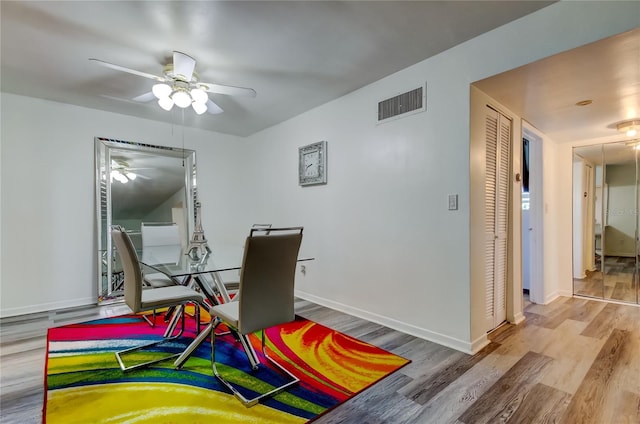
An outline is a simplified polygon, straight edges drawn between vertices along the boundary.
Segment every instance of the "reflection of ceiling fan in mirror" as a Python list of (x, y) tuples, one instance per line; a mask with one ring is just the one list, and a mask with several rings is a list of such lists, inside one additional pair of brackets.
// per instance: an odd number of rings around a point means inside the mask
[(110, 172), (111, 182), (115, 180), (121, 183), (126, 184), (127, 182), (137, 180), (135, 179), (139, 177), (143, 179), (150, 179), (150, 178), (133, 171), (143, 170), (148, 168), (133, 168), (129, 166), (128, 162), (121, 160), (112, 159), (111, 162), (111, 174)]
[(89, 60), (106, 67), (151, 79), (157, 81), (150, 92), (143, 94), (132, 99), (137, 102), (146, 102), (156, 99), (161, 108), (168, 111), (175, 105), (181, 108), (192, 107), (198, 115), (207, 112), (211, 114), (218, 114), (224, 111), (208, 97), (208, 93), (214, 93), (232, 96), (242, 96), (255, 97), (256, 93), (254, 89), (222, 85), (199, 81), (198, 75), (195, 71), (196, 62), (193, 57), (177, 51), (173, 51), (173, 63), (167, 64), (164, 68), (162, 77), (117, 65), (93, 58)]

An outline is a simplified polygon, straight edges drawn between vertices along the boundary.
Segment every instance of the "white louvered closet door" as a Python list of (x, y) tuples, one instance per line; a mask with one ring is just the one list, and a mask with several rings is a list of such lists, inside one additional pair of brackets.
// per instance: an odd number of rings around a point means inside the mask
[(487, 107), (486, 113), (486, 156), (485, 211), (485, 246), (486, 330), (488, 331), (496, 327), (506, 319), (506, 297), (507, 263), (509, 195), (509, 169), (511, 145), (511, 121), (507, 118), (491, 108)]

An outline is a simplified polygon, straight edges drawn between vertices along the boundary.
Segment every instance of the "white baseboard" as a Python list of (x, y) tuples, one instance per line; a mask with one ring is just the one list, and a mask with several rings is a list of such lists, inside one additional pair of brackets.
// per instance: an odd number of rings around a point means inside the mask
[(552, 302), (557, 299), (561, 295), (557, 292), (553, 292), (545, 296), (543, 303), (543, 305), (546, 305)]
[(560, 290), (555, 292), (549, 294), (549, 295), (545, 296), (544, 303), (542, 304), (546, 305), (552, 302), (558, 298), (561, 297), (572, 297), (574, 293), (570, 290)]
[[(308, 293), (299, 290), (295, 290), (295, 295), (300, 298), (350, 315), (370, 321), (425, 340), (430, 341), (468, 354), (472, 354), (489, 343), (480, 339), (472, 343), (435, 332), (406, 323), (375, 313), (361, 309)], [(485, 340), (487, 336), (483, 336)]]
[(571, 290), (559, 290), (558, 292), (558, 296), (556, 297), (573, 297), (573, 291)]
[(485, 333), (471, 343), (471, 351), (469, 352), (464, 352), (466, 353), (475, 354), (479, 352), (479, 351), (490, 343), (490, 341), (488, 338), (486, 333)]
[(76, 299), (68, 300), (57, 302), (51, 302), (42, 304), (0, 309), (0, 318), (8, 317), (41, 312), (46, 312), (54, 310), (83, 306), (93, 305), (97, 304), (97, 299), (90, 297), (92, 298)]
[(513, 322), (510, 323), (516, 325), (517, 325), (521, 323), (525, 320), (525, 316), (524, 316), (523, 312), (520, 312), (514, 316), (514, 318)]

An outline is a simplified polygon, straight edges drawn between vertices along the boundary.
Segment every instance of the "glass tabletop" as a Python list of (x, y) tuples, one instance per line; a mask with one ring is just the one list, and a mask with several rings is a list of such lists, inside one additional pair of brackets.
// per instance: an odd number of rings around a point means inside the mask
[[(171, 277), (180, 277), (184, 276), (227, 271), (232, 270), (240, 270), (243, 256), (243, 246), (221, 245), (216, 245), (212, 252), (204, 257), (200, 260), (194, 260), (184, 252), (180, 245), (168, 245), (166, 246), (160, 246), (146, 247), (139, 255), (139, 262), (144, 265)], [(313, 260), (311, 256), (299, 254), (297, 262)]]
[(241, 268), (243, 250), (242, 247), (232, 246), (217, 246), (215, 251), (207, 255), (200, 260), (194, 260), (184, 252), (180, 245), (168, 245), (160, 246), (146, 247), (139, 256), (139, 262), (144, 265), (163, 273), (171, 277), (179, 277), (189, 275), (195, 275), (204, 273), (219, 272), (237, 269)]

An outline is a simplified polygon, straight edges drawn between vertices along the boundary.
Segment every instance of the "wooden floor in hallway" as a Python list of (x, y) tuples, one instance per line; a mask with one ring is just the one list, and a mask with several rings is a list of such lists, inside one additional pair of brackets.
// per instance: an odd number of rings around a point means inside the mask
[[(590, 423), (599, 424), (640, 423), (640, 307), (576, 298), (562, 297), (547, 305), (528, 304), (525, 309), (526, 321), (518, 325), (505, 325), (490, 335), (491, 343), (476, 355), (470, 355), (302, 300), (296, 301), (296, 311), (299, 315), (411, 359), (412, 363), (316, 420), (316, 423), (355, 423), (359, 424), (422, 423)], [(40, 423), (43, 399), (43, 376), (47, 328), (104, 316), (111, 316), (129, 312), (125, 306), (107, 306), (37, 314), (0, 320), (0, 423)]]

